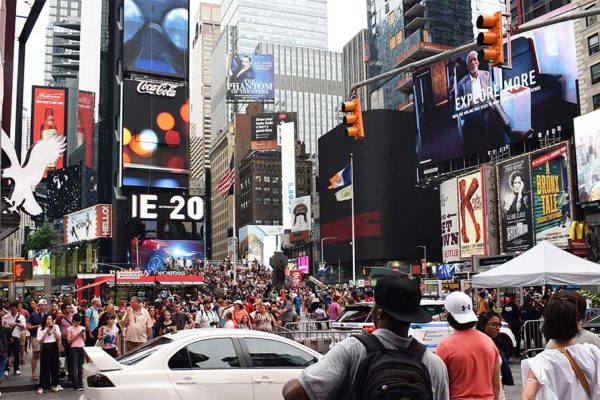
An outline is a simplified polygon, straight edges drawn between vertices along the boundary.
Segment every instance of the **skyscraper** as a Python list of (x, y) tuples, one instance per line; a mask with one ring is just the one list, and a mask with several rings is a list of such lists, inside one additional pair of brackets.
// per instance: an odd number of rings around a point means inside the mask
[(79, 50), (81, 6), (81, 0), (51, 0), (48, 5), (49, 9), (49, 21), (46, 30), (45, 59), (45, 68), (44, 81), (48, 84), (64, 84), (64, 80), (70, 78), (77, 78), (79, 67)]
[[(369, 75), (374, 76), (466, 43), (474, 39), (471, 18), (471, 0), (457, 0), (450, 2), (446, 0), (430, 0), (426, 2), (415, 0), (372, 0), (367, 11), (369, 34)], [(390, 79), (385, 79), (372, 84), (369, 88), (371, 95), (371, 108), (379, 108), (407, 110), (412, 109), (412, 78), (410, 74), (400, 74)]]
[[(346, 94), (350, 93), (352, 84), (367, 79), (369, 75), (368, 72), (369, 52), (368, 29), (362, 29), (348, 42), (343, 46), (343, 89)], [(368, 95), (368, 88), (364, 86), (358, 89), (358, 94), (361, 100), (363, 110), (370, 110), (370, 98)]]
[[(245, 106), (239, 104), (235, 106), (226, 103), (226, 75), (225, 67), (227, 55), (233, 52), (244, 53), (254, 53), (259, 43), (270, 43), (322, 50), (326, 51), (328, 47), (327, 26), (327, 0), (280, 0), (272, 2), (265, 2), (234, 0), (224, 0), (221, 7), (221, 33), (212, 57), (213, 78), (212, 103), (212, 135), (213, 139), (232, 122), (232, 116), (234, 112), (244, 111)], [(287, 62), (291, 64), (291, 55)], [(275, 69), (279, 68), (276, 61)]]
[(221, 11), (221, 26), (223, 31), (225, 26), (233, 26), (237, 27), (236, 47), (238, 52), (253, 52), (258, 42), (268, 42), (323, 49), (327, 49), (327, 0), (288, 0), (264, 1), (223, 0)]
[(342, 53), (332, 52), (325, 50), (270, 43), (260, 43), (255, 50), (260, 54), (272, 54), (274, 58), (274, 67), (275, 103), (265, 105), (265, 112), (285, 111), (298, 113), (298, 139), (305, 143), (306, 154), (318, 154), (317, 139), (340, 123), (338, 108), (345, 95), (342, 85)]
[(190, 132), (190, 192), (195, 193), (204, 193), (205, 177), (205, 169), (210, 168), (209, 155), (211, 144), (211, 55), (220, 33), (219, 23), (220, 17), (220, 6), (201, 2), (195, 12), (191, 10), (192, 15), (194, 15), (191, 25), (190, 52), (190, 83), (191, 109)]

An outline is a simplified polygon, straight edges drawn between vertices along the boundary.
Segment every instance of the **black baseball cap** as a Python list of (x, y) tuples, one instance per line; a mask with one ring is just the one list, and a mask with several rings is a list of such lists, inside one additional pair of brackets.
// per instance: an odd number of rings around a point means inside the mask
[(375, 302), (384, 312), (394, 319), (399, 321), (406, 322), (425, 323), (433, 321), (431, 315), (420, 307), (421, 293), (419, 286), (416, 282), (400, 275), (389, 275), (378, 279), (375, 291)]

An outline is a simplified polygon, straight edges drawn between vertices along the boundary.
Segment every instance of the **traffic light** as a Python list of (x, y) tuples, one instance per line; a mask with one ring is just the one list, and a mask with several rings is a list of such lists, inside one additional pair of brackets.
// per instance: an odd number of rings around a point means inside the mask
[(478, 29), (488, 29), (488, 32), (480, 32), (477, 38), (477, 44), (483, 46), (489, 46), (480, 50), (479, 51), (479, 60), (490, 61), (492, 66), (504, 65), (503, 34), (503, 16), (501, 12), (497, 12), (490, 15), (481, 15), (477, 18), (476, 25)]
[(355, 96), (349, 101), (342, 103), (341, 108), (342, 112), (347, 113), (344, 117), (343, 120), (344, 125), (346, 125), (345, 132), (346, 137), (353, 137), (358, 140), (359, 139), (364, 139), (365, 135), (362, 117), (361, 105), (359, 97)]

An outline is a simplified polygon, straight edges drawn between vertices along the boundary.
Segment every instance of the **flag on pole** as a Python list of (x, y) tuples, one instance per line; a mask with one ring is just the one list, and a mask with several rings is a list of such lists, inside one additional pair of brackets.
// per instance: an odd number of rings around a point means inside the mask
[(220, 180), (218, 184), (218, 190), (221, 195), (228, 196), (229, 192), (233, 185), (235, 180), (235, 174), (234, 157), (233, 153), (231, 159), (228, 169)]
[(344, 168), (329, 179), (330, 185), (327, 189), (332, 189), (339, 188), (352, 183), (351, 180), (351, 166), (349, 162)]
[(353, 188), (351, 184), (348, 186), (343, 188), (335, 193), (335, 196), (338, 202), (339, 202), (352, 199)]

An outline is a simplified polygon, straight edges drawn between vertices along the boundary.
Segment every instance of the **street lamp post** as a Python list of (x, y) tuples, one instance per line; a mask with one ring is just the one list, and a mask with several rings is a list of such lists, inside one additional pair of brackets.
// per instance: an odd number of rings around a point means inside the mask
[(113, 303), (116, 307), (117, 303), (117, 270), (126, 270), (126, 268), (120, 267), (112, 264), (104, 263), (99, 262), (98, 265), (103, 265), (115, 270), (114, 272), (114, 276), (113, 299)]
[[(323, 245), (324, 241), (328, 240), (332, 240), (339, 239), (336, 237), (324, 237), (326, 238), (321, 238), (320, 242), (321, 246), (320, 248), (321, 252), (321, 265), (322, 267), (324, 262)], [(315, 275), (314, 272), (313, 275)]]

